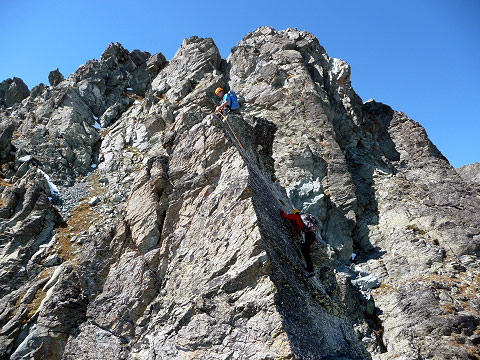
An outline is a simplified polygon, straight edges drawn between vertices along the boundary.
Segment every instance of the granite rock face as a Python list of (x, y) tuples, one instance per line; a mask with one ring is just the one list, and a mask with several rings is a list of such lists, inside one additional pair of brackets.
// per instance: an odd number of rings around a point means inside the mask
[[(37, 86), (22, 103), (0, 111), (1, 199), (0, 234), (0, 359), (279, 359), (471, 359), (479, 357), (480, 191), (470, 172), (455, 171), (429, 139), (423, 128), (403, 114), (373, 100), (363, 103), (351, 87), (349, 64), (330, 57), (311, 33), (289, 29), (280, 31), (263, 26), (242, 38), (227, 59), (222, 59), (212, 39), (186, 38), (172, 59), (114, 45), (106, 49), (100, 60), (89, 61), (66, 79), (56, 76), (52, 87)], [(313, 213), (321, 222), (316, 244), (311, 249), (317, 276), (307, 279), (296, 233), (279, 212), (295, 208)], [(219, 86), (237, 91), (242, 108), (221, 121), (211, 114), (218, 101), (213, 91)]]

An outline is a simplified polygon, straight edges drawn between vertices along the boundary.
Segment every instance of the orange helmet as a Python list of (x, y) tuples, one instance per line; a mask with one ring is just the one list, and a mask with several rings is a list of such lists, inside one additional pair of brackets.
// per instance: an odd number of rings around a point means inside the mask
[(219, 87), (215, 90), (215, 93), (217, 96), (219, 92), (224, 90), (220, 87)]
[(300, 213), (300, 211), (296, 209), (295, 208), (292, 212), (292, 214), (296, 214)]

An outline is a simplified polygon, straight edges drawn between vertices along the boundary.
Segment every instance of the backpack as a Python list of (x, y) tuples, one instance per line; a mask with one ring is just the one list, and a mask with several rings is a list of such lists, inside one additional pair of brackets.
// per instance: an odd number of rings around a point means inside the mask
[(237, 96), (235, 92), (230, 90), (228, 94), (230, 98), (230, 105), (228, 106), (230, 109), (231, 110), (236, 110), (240, 108), (240, 104), (238, 102)]
[(300, 217), (304, 225), (303, 231), (306, 232), (316, 232), (318, 229), (319, 225), (318, 221), (314, 216), (309, 213), (302, 213), (301, 212)]

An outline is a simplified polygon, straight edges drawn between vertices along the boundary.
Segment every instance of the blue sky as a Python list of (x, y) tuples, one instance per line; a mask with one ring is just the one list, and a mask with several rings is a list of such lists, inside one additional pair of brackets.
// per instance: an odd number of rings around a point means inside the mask
[(372, 98), (402, 112), (425, 127), (430, 138), (454, 167), (480, 161), (479, 135), (480, 131), (480, 90), (480, 0), (403, 0), (360, 0), (326, 1), (322, 0), (272, 1), (218, 1), (202, 2), (186, 0), (181, 2), (163, 1), (85, 0), (81, 1), (37, 0), (0, 0), (0, 32), (1, 36), (0, 81), (15, 76), (22, 78), (30, 89), (41, 82), (48, 84), (48, 72), (57, 68), (67, 77), (89, 59), (98, 58), (110, 41), (119, 41), (129, 50), (138, 49), (152, 53), (161, 52), (169, 59), (173, 56), (184, 38), (194, 35), (213, 38), (223, 57), (227, 57), (231, 48), (249, 32), (262, 25), (269, 25), (279, 30), (290, 27), (308, 31), (314, 34), (330, 56), (341, 58), (352, 66), (352, 86), (364, 101)]

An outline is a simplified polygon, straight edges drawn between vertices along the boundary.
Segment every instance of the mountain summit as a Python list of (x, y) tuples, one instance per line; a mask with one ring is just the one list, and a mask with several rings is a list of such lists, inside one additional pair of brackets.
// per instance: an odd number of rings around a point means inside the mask
[[(6, 80), (0, 85), (0, 231), (0, 359), (478, 359), (480, 338), (480, 184), (458, 174), (429, 139), (424, 129), (402, 113), (371, 99), (364, 103), (351, 87), (349, 64), (329, 56), (311, 33), (262, 27), (248, 34), (222, 59), (212, 38), (186, 38), (172, 59), (111, 44), (98, 60), (90, 60), (65, 79), (58, 69), (49, 74), (50, 86), (40, 84), (29, 91), (20, 79)], [(316, 276), (307, 279), (299, 238), (291, 223), (280, 216), (280, 209), (289, 212), (295, 209), (313, 214), (320, 222), (316, 243), (311, 249)], [(212, 114), (218, 104), (215, 88), (235, 91), (242, 107), (221, 120)]]

